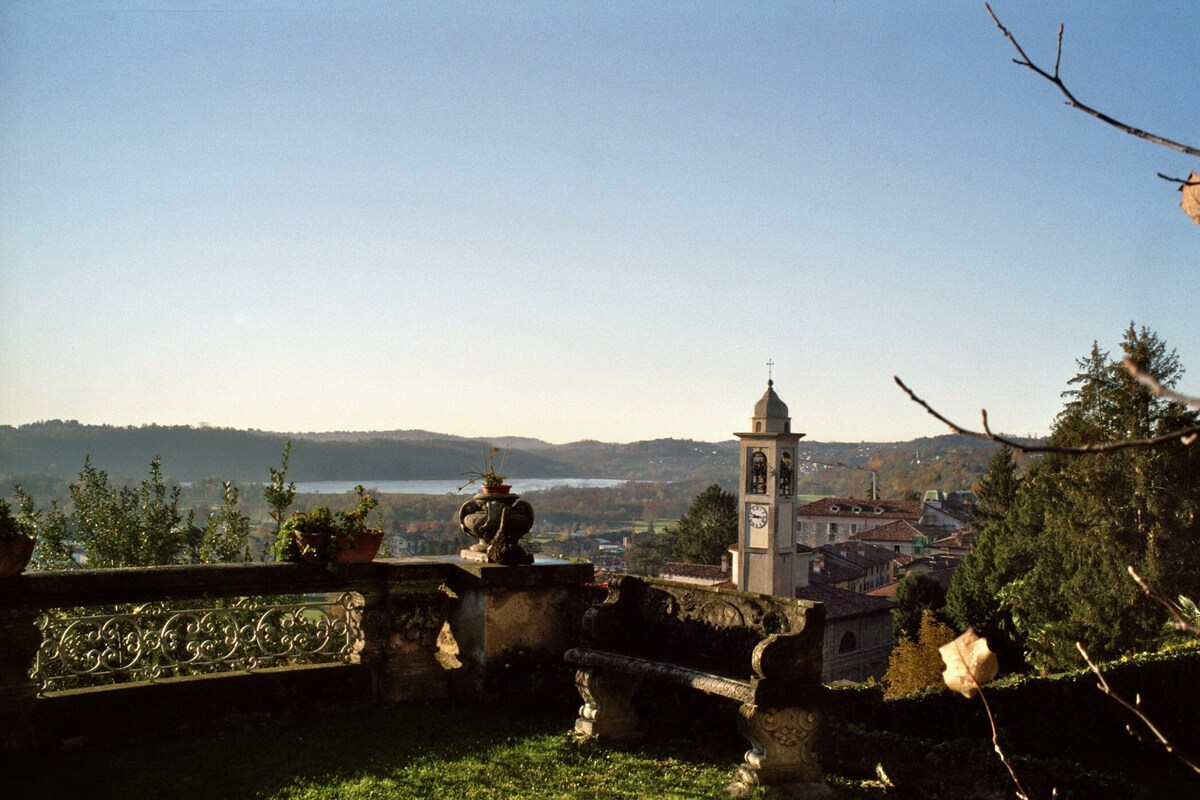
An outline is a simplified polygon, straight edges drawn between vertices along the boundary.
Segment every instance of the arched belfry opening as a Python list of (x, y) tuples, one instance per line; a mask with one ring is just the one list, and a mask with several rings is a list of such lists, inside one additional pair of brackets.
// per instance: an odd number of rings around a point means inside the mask
[(751, 457), (751, 466), (747, 490), (748, 494), (766, 494), (767, 490), (768, 465), (766, 454), (761, 450), (756, 450)]

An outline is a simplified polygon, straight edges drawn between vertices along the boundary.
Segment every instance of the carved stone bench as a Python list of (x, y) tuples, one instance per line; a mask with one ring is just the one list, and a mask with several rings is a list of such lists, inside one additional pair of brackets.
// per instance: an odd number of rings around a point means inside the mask
[(633, 736), (638, 722), (631, 702), (643, 678), (675, 683), (739, 702), (739, 730), (752, 744), (739, 771), (743, 783), (771, 785), (815, 782), (821, 778), (815, 751), (821, 684), (824, 607), (819, 603), (676, 583), (663, 580), (623, 576), (612, 580), (607, 598), (584, 614), (581, 645), (566, 652), (565, 660), (577, 666), (576, 685), (584, 701), (575, 728), (578, 733), (610, 739)]

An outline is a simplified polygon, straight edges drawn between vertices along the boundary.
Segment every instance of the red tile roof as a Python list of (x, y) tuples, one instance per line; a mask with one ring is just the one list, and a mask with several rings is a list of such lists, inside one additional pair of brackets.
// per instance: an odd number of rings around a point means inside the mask
[(915, 522), (922, 516), (923, 504), (919, 501), (889, 500), (869, 500), (850, 498), (825, 498), (800, 507), (797, 511), (797, 516), (813, 516), (851, 518), (905, 519)]
[(910, 543), (920, 532), (916, 526), (907, 520), (896, 520), (896, 521), (871, 529), (853, 534), (848, 539), (858, 541), (882, 541)]
[(896, 605), (887, 599), (860, 594), (826, 585), (811, 585), (807, 587), (797, 588), (795, 594), (798, 599), (823, 602), (826, 607), (826, 620), (830, 621), (890, 612)]
[(935, 547), (965, 549), (969, 550), (973, 547), (977, 537), (973, 530), (964, 529), (951, 536), (931, 542), (931, 547)]
[(864, 577), (866, 571), (861, 568), (846, 565), (830, 560), (825, 560), (817, 570), (818, 564), (810, 564), (809, 581), (813, 584), (836, 584), (859, 579)]
[(660, 570), (659, 575), (663, 577), (675, 576), (707, 580), (720, 581), (728, 579), (729, 573), (721, 565), (695, 564), (676, 562), (666, 562)]
[(879, 546), (862, 542), (841, 542), (823, 545), (819, 549), (829, 556), (841, 559), (855, 566), (867, 568), (896, 559), (897, 553)]
[(940, 513), (963, 524), (970, 523), (973, 519), (973, 515), (971, 511), (965, 509), (949, 508), (943, 506), (934, 510)]

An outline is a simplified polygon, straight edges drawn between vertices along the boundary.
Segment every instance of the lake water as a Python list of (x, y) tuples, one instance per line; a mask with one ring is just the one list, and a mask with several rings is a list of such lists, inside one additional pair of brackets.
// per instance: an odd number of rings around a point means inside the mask
[[(462, 481), (450, 480), (409, 480), (355, 481), (336, 480), (296, 482), (297, 493), (339, 494), (353, 492), (355, 486), (360, 484), (372, 492), (382, 494), (425, 494), (438, 495), (450, 493), (471, 496), (481, 490), (478, 483), (465, 487), (461, 492), (457, 488)], [(515, 479), (511, 481), (514, 493), (521, 494), (561, 487), (584, 488), (609, 488), (620, 485), (629, 481), (618, 479), (552, 478), (540, 479)]]

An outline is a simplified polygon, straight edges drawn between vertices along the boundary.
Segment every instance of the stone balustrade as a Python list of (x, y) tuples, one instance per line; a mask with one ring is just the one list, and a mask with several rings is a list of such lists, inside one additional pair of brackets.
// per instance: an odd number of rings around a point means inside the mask
[(27, 573), (0, 581), (0, 749), (18, 750), (141, 737), (192, 726), (269, 717), (309, 708), (414, 701), (493, 702), (516, 690), (511, 666), (515, 658), (560, 664), (562, 653), (577, 641), (581, 616), (591, 600), (592, 566), (545, 559), (521, 568), (472, 563), (453, 558), (417, 558), (325, 567), (303, 564), (228, 564)]

